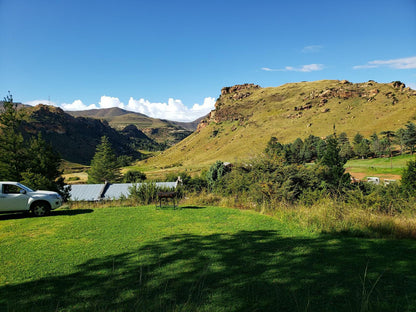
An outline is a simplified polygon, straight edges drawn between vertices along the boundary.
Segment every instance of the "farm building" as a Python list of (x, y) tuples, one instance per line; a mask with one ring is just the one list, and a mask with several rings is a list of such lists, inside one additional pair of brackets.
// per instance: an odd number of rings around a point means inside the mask
[[(71, 185), (70, 200), (75, 201), (88, 201), (111, 200), (116, 200), (122, 198), (127, 198), (129, 195), (129, 188), (135, 185), (140, 185), (140, 183), (118, 183), (112, 184), (107, 182), (103, 184), (75, 184)], [(169, 189), (175, 189), (180, 181), (174, 182), (157, 182), (155, 183), (158, 188)]]

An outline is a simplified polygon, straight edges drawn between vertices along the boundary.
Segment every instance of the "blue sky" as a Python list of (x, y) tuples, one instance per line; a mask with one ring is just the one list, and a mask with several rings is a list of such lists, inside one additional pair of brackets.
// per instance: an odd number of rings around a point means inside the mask
[(10, 89), (15, 101), (33, 104), (45, 102), (68, 109), (80, 109), (116, 106), (144, 113), (150, 116), (175, 120), (192, 120), (205, 114), (212, 109), (222, 87), (245, 83), (255, 83), (263, 87), (278, 86), (284, 83), (325, 79), (345, 79), (355, 82), (374, 80), (380, 82), (400, 80), (416, 90), (416, 0), (318, 1), (240, 0), (180, 1), (170, 0), (137, 1), (121, 0), (114, 1), (76, 0), (0, 0), (0, 96), (4, 97)]

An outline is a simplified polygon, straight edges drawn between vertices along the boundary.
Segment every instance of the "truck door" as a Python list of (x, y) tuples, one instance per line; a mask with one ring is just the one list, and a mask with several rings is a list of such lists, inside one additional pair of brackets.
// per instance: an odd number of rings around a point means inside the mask
[(0, 212), (13, 211), (20, 211), (27, 210), (28, 197), (24, 191), (19, 187), (13, 184), (0, 184), (1, 189), (0, 196)]

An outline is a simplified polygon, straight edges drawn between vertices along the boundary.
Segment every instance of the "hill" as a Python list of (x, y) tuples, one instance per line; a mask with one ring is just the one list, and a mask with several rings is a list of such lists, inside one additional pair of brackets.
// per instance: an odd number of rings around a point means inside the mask
[(352, 83), (347, 81), (329, 80), (311, 82), (290, 83), (277, 87), (262, 88), (253, 84), (246, 84), (223, 88), (213, 111), (199, 124), (196, 132), (178, 144), (157, 156), (146, 161), (146, 166), (162, 168), (178, 166), (189, 168), (206, 166), (218, 160), (234, 162), (245, 160), (262, 152), (270, 138), (275, 135), (281, 143), (291, 142), (299, 137), (303, 139), (310, 135), (324, 137), (333, 133), (335, 127), (337, 133), (346, 132), (350, 139), (358, 132), (367, 137), (374, 132), (378, 133), (384, 130), (396, 130), (416, 118), (416, 91), (408, 88), (401, 82), (381, 83), (370, 81), (363, 83)]
[(81, 111), (68, 111), (67, 113), (75, 117), (88, 117), (107, 121), (111, 127), (120, 130), (130, 125), (134, 125), (149, 137), (160, 143), (166, 143), (171, 146), (177, 143), (195, 131), (200, 120), (188, 123), (184, 122), (177, 122), (154, 118), (149, 117), (143, 114), (133, 112), (118, 108), (109, 108), (107, 109), (96, 109)]
[(55, 150), (57, 150), (65, 160), (72, 162), (89, 165), (90, 161), (94, 155), (96, 146), (100, 143), (102, 136), (107, 136), (113, 148), (118, 155), (128, 155), (139, 159), (143, 156), (136, 150), (144, 146), (152, 148), (159, 145), (149, 138), (142, 132), (133, 126), (127, 127), (120, 132), (111, 127), (107, 122), (96, 119), (83, 117), (74, 117), (64, 112), (61, 108), (40, 104), (34, 107), (27, 107), (23, 110), (25, 113), (25, 121), (22, 126), (26, 136), (41, 134), (46, 141), (51, 143)]

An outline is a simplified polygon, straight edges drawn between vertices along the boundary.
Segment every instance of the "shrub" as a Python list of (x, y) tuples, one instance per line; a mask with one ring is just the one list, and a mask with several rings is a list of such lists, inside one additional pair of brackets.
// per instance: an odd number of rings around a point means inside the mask
[(157, 199), (157, 195), (158, 189), (156, 185), (156, 183), (142, 183), (138, 184), (135, 184), (129, 188), (129, 198), (130, 198), (136, 201), (141, 204), (146, 204), (144, 205), (150, 204), (156, 201)]
[(356, 206), (360, 206), (371, 211), (385, 213), (391, 215), (399, 214), (405, 210), (410, 206), (409, 202), (401, 196), (401, 187), (396, 183), (392, 183), (388, 185), (376, 185), (369, 183), (361, 183), (353, 189), (347, 192), (345, 196), (346, 202)]
[[(174, 191), (170, 188), (158, 187), (153, 181), (149, 183), (145, 183), (135, 184), (129, 188), (129, 199), (133, 199), (137, 203), (145, 205), (151, 204), (157, 202), (158, 198), (158, 192), (163, 192)], [(183, 194), (183, 191), (181, 187), (175, 189), (176, 194), (175, 195), (177, 199), (182, 198)]]
[(146, 180), (146, 175), (140, 171), (136, 171), (130, 170), (128, 171), (127, 171), (123, 178), (123, 182), (126, 183), (135, 183), (140, 182)]

